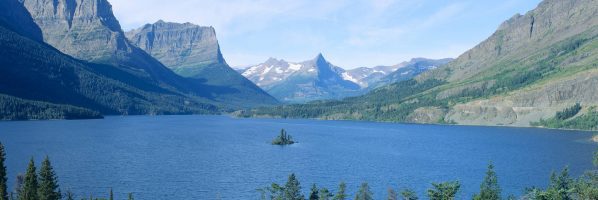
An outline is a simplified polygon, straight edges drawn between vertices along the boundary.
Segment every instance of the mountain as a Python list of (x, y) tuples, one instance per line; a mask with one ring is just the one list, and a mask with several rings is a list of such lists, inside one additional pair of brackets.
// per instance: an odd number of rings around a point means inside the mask
[(443, 66), (453, 60), (452, 58), (438, 59), (414, 58), (409, 61), (403, 62), (397, 65), (395, 65), (397, 69), (387, 75), (382, 77), (378, 79), (370, 79), (369, 89), (375, 89), (375, 88), (406, 80), (410, 79), (426, 71), (435, 69), (439, 67)]
[(353, 69), (346, 70), (341, 74), (344, 79), (351, 81), (359, 85), (363, 88), (366, 88), (379, 81), (383, 78), (387, 76), (401, 67), (400, 65), (394, 65), (392, 66), (387, 66), (365, 67), (361, 67)]
[[(279, 99), (288, 102), (305, 102), (315, 100), (340, 99), (340, 98), (359, 95), (381, 86), (411, 78), (423, 72), (440, 66), (450, 61), (452, 59), (443, 59), (437, 60), (421, 58), (415, 58), (410, 61), (391, 66), (362, 67), (348, 70), (332, 65), (320, 54), (315, 59), (297, 63), (273, 58), (268, 59), (266, 62), (241, 70), (242, 75), (246, 77)], [(317, 84), (314, 80), (321, 80), (323, 73), (328, 73), (328, 79), (333, 80), (325, 83), (318, 83), (316, 87), (310, 87)], [(331, 88), (327, 88), (326, 84), (330, 84)], [(312, 92), (307, 91), (312, 88), (314, 88)], [(321, 62), (317, 61), (321, 58)]]
[(104, 65), (110, 65), (162, 88), (178, 93), (182, 93), (203, 98), (207, 101), (227, 107), (241, 107), (257, 105), (266, 105), (277, 101), (258, 88), (248, 94), (244, 90), (237, 88), (234, 82), (230, 85), (212, 84), (213, 80), (228, 79), (220, 77), (231, 77), (230, 73), (221, 73), (217, 71), (207, 77), (191, 79), (179, 76), (165, 66), (159, 61), (138, 47), (129, 42), (121, 28), (118, 20), (114, 17), (110, 3), (106, 0), (23, 0), (22, 3), (29, 12), (42, 32), (44, 42), (77, 59)]
[(323, 99), (333, 99), (345, 97), (353, 93), (358, 93), (360, 89), (359, 85), (353, 82), (343, 79), (340, 74), (345, 71), (343, 69), (333, 65), (324, 58), (322, 54), (318, 54), (314, 59), (302, 62), (296, 63), (270, 58), (264, 63), (253, 66), (245, 70), (242, 75), (246, 77), (275, 97), (282, 101), (291, 102), (304, 102)]
[[(201, 99), (174, 92), (160, 87), (112, 66), (89, 63), (75, 59), (40, 41), (41, 32), (21, 4), (14, 0), (9, 0), (0, 2), (0, 50), (0, 111), (0, 119), (61, 119), (84, 118), (98, 118), (102, 114), (164, 114), (217, 113), (219, 108), (205, 102)], [(21, 13), (13, 12), (19, 10), (23, 11)]]
[(157, 59), (169, 68), (179, 74), (192, 77), (197, 73), (197, 69), (211, 65), (221, 65), (226, 64), (220, 50), (214, 27), (204, 27), (188, 23), (181, 24), (179, 23), (165, 22), (160, 20), (153, 24), (147, 24), (137, 29), (126, 32), (127, 38), (135, 45), (139, 47)]
[(153, 24), (147, 24), (140, 28), (127, 32), (126, 36), (132, 44), (139, 47), (152, 56), (157, 59), (166, 66), (182, 76), (197, 80), (207, 85), (217, 87), (226, 87), (235, 91), (230, 93), (222, 93), (218, 94), (218, 98), (229, 103), (239, 102), (246, 105), (255, 104), (261, 105), (268, 104), (275, 104), (277, 101), (253, 83), (228, 66), (221, 53), (215, 31), (213, 27), (204, 27), (188, 23), (181, 24), (179, 23), (165, 22), (161, 20)]
[(363, 96), (348, 98), (341, 101), (330, 101), (308, 104), (248, 110), (241, 115), (250, 116), (264, 115), (286, 117), (301, 117), (331, 119), (348, 119), (429, 123), (449, 123), (473, 125), (494, 125), (527, 126), (553, 120), (557, 112), (561, 113), (577, 103), (581, 104), (582, 109), (570, 118), (557, 120), (558, 124), (550, 127), (598, 129), (598, 86), (598, 19), (598, 2), (591, 0), (544, 0), (534, 9), (523, 15), (518, 14), (501, 24), (496, 32), (484, 41), (441, 68), (425, 72), (411, 79), (376, 89)]
[(414, 58), (409, 61), (406, 61), (396, 65), (390, 66), (363, 67), (347, 70), (342, 75), (345, 80), (349, 80), (358, 84), (367, 90), (375, 89), (375, 88), (393, 83), (412, 78), (428, 70), (435, 69), (453, 60), (449, 58), (440, 59)]

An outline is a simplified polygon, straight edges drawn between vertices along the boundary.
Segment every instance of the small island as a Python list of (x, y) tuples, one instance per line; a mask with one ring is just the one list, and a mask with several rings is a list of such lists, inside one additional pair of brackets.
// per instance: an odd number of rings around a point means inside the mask
[(278, 136), (272, 141), (272, 145), (290, 145), (296, 143), (292, 140), (292, 136), (288, 135), (286, 131), (283, 129), (281, 129), (280, 134), (280, 135)]

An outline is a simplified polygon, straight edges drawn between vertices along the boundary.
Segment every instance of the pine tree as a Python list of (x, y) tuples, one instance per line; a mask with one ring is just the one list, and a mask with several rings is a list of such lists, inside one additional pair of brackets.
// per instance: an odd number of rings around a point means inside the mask
[(69, 189), (66, 193), (66, 200), (74, 200), (74, 195)]
[(7, 190), (7, 171), (5, 163), (6, 155), (4, 147), (1, 142), (0, 144), (0, 200), (8, 200), (9, 196)]
[(551, 179), (550, 185), (548, 189), (546, 190), (548, 190), (550, 194), (554, 194), (552, 198), (558, 199), (561, 200), (571, 200), (570, 194), (573, 183), (573, 179), (569, 177), (569, 172), (568, 167), (565, 167), (562, 172), (558, 176), (557, 174), (553, 172), (550, 179)]
[(460, 184), (457, 180), (453, 182), (436, 183), (432, 183), (433, 187), (433, 188), (428, 190), (428, 196), (430, 200), (451, 200), (455, 199), (456, 193), (458, 192), (460, 188)]
[(59, 192), (59, 187), (55, 173), (52, 167), (47, 155), (42, 163), (39, 172), (39, 183), (38, 194), (40, 200), (59, 200), (62, 198), (60, 190)]
[(327, 188), (321, 188), (319, 192), (319, 200), (330, 200), (331, 196), (332, 198), (333, 196)]
[(114, 200), (113, 191), (111, 187), (110, 189), (109, 196), (109, 200)]
[(24, 182), (19, 195), (19, 200), (38, 200), (38, 184), (37, 180), (36, 169), (33, 158), (31, 158), (27, 171), (25, 175)]
[(304, 197), (301, 193), (301, 189), (299, 181), (296, 178), (294, 173), (290, 175), (287, 182), (284, 187), (284, 199), (289, 200), (302, 200), (305, 198)]
[(317, 187), (316, 188), (316, 184), (313, 184), (311, 190), (309, 198), (309, 200), (319, 200), (319, 191)]
[[(18, 174), (17, 174), (16, 178), (14, 191), (15, 191), (17, 197), (21, 196), (24, 183), (25, 177), (23, 176), (25, 175), (20, 173)], [(12, 200), (12, 198), (10, 199)]]
[(401, 191), (401, 195), (403, 200), (417, 200), (418, 198), (415, 192), (416, 191), (414, 191), (410, 189), (405, 189)]
[(394, 189), (390, 188), (389, 187), (388, 192), (387, 200), (398, 200), (398, 196)]
[(333, 199), (336, 200), (346, 200), (347, 196), (348, 197), (346, 193), (346, 184), (343, 182), (342, 181), (339, 185), (339, 189), (337, 193)]
[(491, 164), (489, 164), (487, 169), (486, 176), (480, 187), (480, 193), (474, 196), (474, 200), (500, 200), (501, 198), (501, 190), (499, 185), (497, 176), (494, 170), (494, 166)]
[(362, 183), (357, 194), (356, 195), (355, 200), (373, 200), (373, 195), (371, 191), (367, 182), (363, 182), (365, 183)]
[(128, 193), (128, 200), (134, 200), (133, 195), (132, 193)]

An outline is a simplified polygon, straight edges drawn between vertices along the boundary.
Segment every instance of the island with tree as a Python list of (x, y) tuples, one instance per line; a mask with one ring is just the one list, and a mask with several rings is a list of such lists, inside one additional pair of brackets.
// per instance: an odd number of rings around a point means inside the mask
[(293, 141), (292, 136), (288, 135), (285, 129), (281, 129), (280, 134), (272, 141), (272, 145), (290, 145), (295, 143), (295, 141)]

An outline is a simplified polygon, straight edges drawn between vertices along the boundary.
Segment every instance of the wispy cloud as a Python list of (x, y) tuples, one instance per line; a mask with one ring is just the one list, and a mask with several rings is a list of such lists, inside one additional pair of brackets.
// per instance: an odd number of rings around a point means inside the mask
[(426, 0), (245, 0), (109, 0), (113, 5), (113, 9), (124, 29), (131, 29), (160, 20), (179, 22), (189, 22), (216, 28), (223, 53), (228, 62), (233, 65), (243, 65), (261, 62), (268, 57), (275, 57), (296, 60), (308, 59), (318, 52), (322, 52), (338, 65), (347, 68), (398, 63), (412, 56), (446, 57), (455, 56), (471, 47), (489, 35), (504, 20), (516, 13), (533, 8), (540, 0), (523, 1), (511, 0), (493, 0), (489, 1), (457, 0), (440, 1)]

